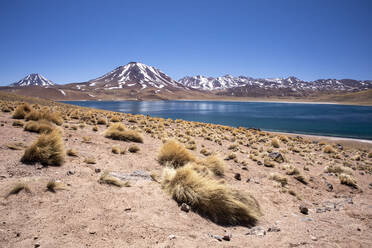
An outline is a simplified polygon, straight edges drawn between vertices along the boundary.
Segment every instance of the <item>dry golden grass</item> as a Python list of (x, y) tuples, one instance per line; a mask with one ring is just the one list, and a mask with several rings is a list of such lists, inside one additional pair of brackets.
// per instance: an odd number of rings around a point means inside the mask
[(284, 186), (288, 183), (288, 179), (284, 176), (280, 175), (282, 174), (276, 173), (271, 173), (269, 177), (269, 179), (273, 180), (280, 183), (282, 185), (280, 186)]
[(41, 134), (37, 140), (29, 147), (25, 150), (24, 154), (21, 159), (21, 162), (28, 164), (33, 164), (31, 163), (39, 162), (44, 165), (49, 165), (58, 166), (62, 165), (65, 159), (65, 151), (63, 142), (62, 137), (60, 131), (55, 129), (51, 133), (47, 134)]
[(306, 185), (308, 184), (308, 183), (304, 176), (300, 174), (296, 175), (294, 175), (294, 178), (300, 182)]
[(368, 158), (372, 158), (372, 152), (369, 152), (368, 154)]
[(353, 174), (353, 170), (351, 168), (340, 165), (334, 164), (330, 164), (324, 168), (324, 171), (330, 173), (340, 174), (342, 173), (351, 175)]
[(137, 132), (133, 130), (127, 130), (123, 124), (121, 123), (115, 123), (109, 127), (105, 133), (105, 137), (110, 138), (116, 140), (126, 141), (130, 141), (139, 143), (143, 143), (143, 137)]
[(225, 167), (224, 161), (217, 155), (212, 155), (196, 162), (206, 167), (211, 171), (217, 176), (222, 176), (224, 175)]
[(92, 129), (92, 131), (97, 132), (98, 130), (98, 126), (93, 126)]
[(326, 145), (323, 150), (324, 153), (335, 153), (335, 149), (331, 146), (330, 145)]
[(354, 188), (358, 188), (357, 182), (355, 178), (350, 175), (343, 173), (342, 172), (339, 176), (340, 183), (343, 184), (347, 185)]
[(141, 150), (140, 149), (137, 145), (136, 145), (130, 145), (128, 149), (129, 152), (132, 153), (136, 153)]
[(15, 120), (14, 122), (13, 120), (12, 126), (19, 127), (23, 127), (24, 125), (24, 123), (23, 122), (19, 120)]
[(180, 204), (185, 203), (189, 205), (193, 210), (201, 215), (206, 217), (219, 224), (230, 225), (244, 225), (251, 226), (256, 222), (261, 214), (259, 206), (257, 202), (252, 196), (243, 194), (230, 188), (225, 184), (206, 176), (204, 176), (193, 169), (191, 164), (175, 169), (167, 167), (163, 169), (162, 182), (161, 180), (162, 187), (172, 198)]
[(76, 157), (78, 156), (78, 152), (76, 150), (72, 149), (68, 149), (67, 151), (67, 155), (69, 156)]
[(40, 133), (50, 133), (55, 127), (53, 124), (46, 120), (41, 120), (37, 121), (28, 121), (24, 127), (25, 132), (26, 131)]
[(20, 183), (15, 184), (10, 191), (6, 194), (5, 198), (7, 198), (12, 195), (17, 194), (21, 191), (23, 190), (28, 193), (31, 193), (31, 191), (29, 187), (24, 183), (22, 182), (18, 182)]
[(277, 164), (273, 161), (267, 158), (265, 158), (264, 161), (264, 166), (269, 167), (275, 167), (276, 165)]
[(111, 150), (113, 152), (111, 153), (118, 154), (120, 153), (120, 147), (116, 146), (113, 146)]
[(211, 152), (204, 148), (203, 147), (200, 151), (201, 154), (205, 156), (208, 156), (212, 154)]
[(107, 123), (106, 118), (102, 117), (100, 117), (99, 119), (98, 117), (97, 124), (100, 125), (106, 125)]
[(119, 187), (124, 187), (122, 186), (129, 187), (130, 187), (130, 183), (127, 181), (122, 181), (119, 179), (115, 177), (111, 176), (109, 171), (104, 171), (99, 180), (100, 183), (112, 185)]
[(46, 187), (48, 191), (56, 193), (55, 192), (58, 190), (63, 190), (67, 189), (65, 185), (62, 182), (54, 180), (53, 178), (52, 180), (48, 181), (48, 182)]
[(6, 145), (7, 147), (8, 148), (12, 150), (21, 150), (25, 148), (25, 145), (24, 144), (20, 142), (15, 142), (17, 143), (10, 143)]
[(85, 158), (84, 162), (88, 164), (96, 164), (96, 161), (94, 157), (88, 157), (86, 158)]
[(237, 158), (237, 155), (235, 153), (232, 153), (228, 154), (225, 158), (225, 160), (232, 160)]
[(13, 113), (12, 118), (15, 119), (24, 119), (27, 113), (31, 112), (32, 111), (32, 107), (27, 103), (23, 103), (23, 104), (17, 106), (17, 107)]
[(174, 140), (170, 140), (165, 143), (160, 150), (159, 154), (158, 155), (158, 160), (161, 165), (165, 165), (167, 164), (175, 168), (182, 166), (189, 162), (194, 161), (195, 161), (195, 157), (183, 146), (181, 144)]
[(279, 139), (275, 138), (274, 137), (271, 141), (271, 145), (276, 148), (279, 148), (280, 147), (280, 143)]
[(41, 120), (45, 120), (50, 121), (56, 124), (57, 125), (61, 125), (63, 124), (63, 120), (58, 112), (52, 112), (51, 110), (47, 109), (43, 109), (41, 110), (33, 110), (26, 115), (25, 118), (27, 121), (31, 120), (36, 121)]
[(299, 175), (300, 173), (300, 171), (295, 166), (291, 165), (286, 164), (288, 165), (284, 165), (283, 164), (282, 169), (286, 170), (286, 174), (289, 175)]

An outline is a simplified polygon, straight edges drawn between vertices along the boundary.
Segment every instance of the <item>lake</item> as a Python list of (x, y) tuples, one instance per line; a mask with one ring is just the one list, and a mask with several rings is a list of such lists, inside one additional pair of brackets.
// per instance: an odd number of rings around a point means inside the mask
[(259, 128), (263, 130), (270, 131), (319, 135), (354, 138), (367, 139), (372, 140), (372, 107), (368, 106), (360, 106), (325, 104), (278, 103), (266, 102), (241, 102), (219, 101), (62, 101), (65, 103), (94, 108), (127, 113), (149, 115), (154, 117), (158, 117), (219, 124), (238, 127), (238, 126)]

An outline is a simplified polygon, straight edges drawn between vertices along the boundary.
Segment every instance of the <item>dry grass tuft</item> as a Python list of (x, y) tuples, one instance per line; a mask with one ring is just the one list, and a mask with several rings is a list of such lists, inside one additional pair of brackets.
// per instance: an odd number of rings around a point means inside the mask
[(128, 151), (132, 153), (136, 153), (141, 150), (140, 149), (137, 145), (131, 145), (130, 147), (129, 145)]
[(275, 167), (276, 163), (275, 165), (275, 162), (267, 158), (265, 158), (264, 161), (264, 166), (269, 167)]
[(295, 175), (294, 178), (300, 182), (306, 185), (308, 184), (308, 183), (304, 176), (300, 174), (299, 175)]
[(351, 168), (339, 165), (336, 165), (333, 164), (326, 166), (324, 169), (325, 172), (331, 173), (340, 174), (342, 173), (351, 175), (353, 174), (353, 170)]
[(39, 162), (44, 165), (49, 165), (58, 166), (62, 165), (65, 159), (65, 153), (64, 146), (61, 134), (58, 130), (54, 130), (48, 134), (41, 134), (37, 140), (29, 147), (25, 150), (24, 154), (20, 161), (27, 164), (33, 164), (31, 163)]
[(7, 147), (8, 148), (12, 150), (21, 150), (25, 148), (25, 145), (23, 143), (19, 142), (15, 143), (10, 143), (6, 145)]
[(288, 179), (285, 177), (277, 173), (271, 173), (269, 177), (269, 179), (279, 182), (282, 185), (280, 186), (284, 186), (288, 183)]
[(201, 215), (206, 217), (219, 224), (236, 225), (246, 225), (251, 226), (256, 222), (261, 214), (259, 206), (256, 200), (251, 195), (244, 195), (238, 191), (231, 189), (227, 185), (208, 177), (202, 175), (193, 169), (191, 164), (175, 169), (167, 167), (163, 169), (162, 182), (161, 180), (162, 187), (172, 198), (180, 204), (185, 203), (189, 205), (193, 210)]
[(271, 142), (271, 145), (276, 148), (279, 148), (280, 147), (280, 143), (279, 139), (275, 138), (273, 138)]
[(34, 121), (43, 120), (51, 121), (52, 122), (59, 126), (63, 124), (63, 120), (58, 112), (52, 112), (52, 111), (48, 109), (44, 109), (42, 110), (33, 110), (26, 115), (25, 118), (27, 121), (32, 120)]
[(222, 176), (224, 175), (225, 167), (224, 161), (217, 155), (213, 155), (209, 156), (204, 159), (198, 161), (197, 163), (202, 165), (206, 167), (211, 171), (217, 176)]
[(48, 182), (46, 187), (48, 191), (55, 193), (58, 190), (63, 190), (67, 189), (65, 185), (62, 182), (54, 180), (55, 179), (53, 179)]
[(32, 107), (27, 103), (23, 103), (23, 104), (17, 106), (17, 107), (13, 113), (12, 118), (15, 119), (24, 119), (27, 113), (31, 112), (32, 111)]
[(76, 157), (78, 156), (78, 152), (76, 150), (72, 149), (68, 149), (67, 151), (67, 155), (69, 156)]
[(20, 183), (15, 184), (12, 188), (7, 194), (5, 197), (6, 198), (7, 198), (11, 195), (17, 194), (21, 191), (23, 190), (28, 193), (31, 193), (31, 191), (29, 187), (24, 183), (18, 182)]
[(96, 161), (94, 157), (88, 157), (86, 158), (85, 158), (84, 162), (88, 164), (96, 164)]
[(341, 184), (344, 184), (354, 188), (358, 188), (357, 182), (355, 178), (350, 175), (343, 173), (342, 172), (339, 176), (339, 181), (340, 179)]
[(115, 177), (111, 176), (109, 171), (104, 171), (99, 180), (100, 183), (112, 185), (119, 187), (124, 187), (122, 186), (129, 187), (130, 187), (130, 183), (127, 181), (122, 181), (119, 179)]
[(160, 151), (158, 156), (158, 160), (161, 165), (165, 165), (167, 164), (175, 168), (182, 166), (189, 162), (194, 161), (195, 161), (195, 157), (183, 146), (181, 144), (174, 140), (170, 140), (165, 143), (162, 147)]
[(37, 121), (31, 121), (27, 122), (24, 128), (25, 131), (40, 133), (50, 133), (55, 127), (49, 121), (45, 120), (41, 120)]
[(324, 153), (335, 153), (335, 149), (331, 146), (330, 145), (326, 145), (323, 150)]
[(300, 173), (300, 171), (295, 166), (291, 165), (283, 165), (282, 167), (285, 171), (286, 169), (286, 174), (289, 175), (299, 175)]
[(12, 126), (17, 127), (23, 127), (24, 125), (24, 123), (23, 122), (19, 120), (15, 120), (14, 122), (13, 120)]
[(105, 133), (105, 137), (110, 138), (115, 140), (130, 141), (139, 143), (143, 143), (143, 137), (137, 132), (133, 130), (126, 130), (125, 126), (121, 123), (115, 123), (109, 127)]

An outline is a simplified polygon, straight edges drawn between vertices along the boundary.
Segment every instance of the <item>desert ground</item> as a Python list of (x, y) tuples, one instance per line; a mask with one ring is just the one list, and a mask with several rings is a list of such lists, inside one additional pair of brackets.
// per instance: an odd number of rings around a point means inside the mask
[[(30, 97), (2, 94), (0, 100), (0, 247), (372, 247), (372, 144), (355, 141), (336, 140), (323, 137), (277, 134), (257, 130), (125, 114), (78, 107)], [(239, 206), (240, 215), (224, 207), (218, 208), (223, 199), (208, 194), (210, 185), (215, 185)], [(200, 181), (186, 185), (182, 177), (172, 186), (173, 176), (186, 170)], [(247, 206), (243, 196), (252, 197), (256, 203)], [(209, 156), (215, 156), (217, 162), (213, 165), (206, 162)], [(243, 214), (251, 218), (251, 222), (243, 222)], [(40, 144), (42, 138), (46, 146)]]

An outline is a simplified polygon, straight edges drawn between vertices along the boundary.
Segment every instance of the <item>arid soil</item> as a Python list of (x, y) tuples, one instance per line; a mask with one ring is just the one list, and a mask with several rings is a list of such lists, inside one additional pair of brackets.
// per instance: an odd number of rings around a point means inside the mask
[[(81, 125), (82, 119), (66, 118), (62, 127), (65, 150), (72, 149), (77, 151), (78, 157), (66, 156), (66, 160), (62, 166), (27, 165), (20, 162), (24, 149), (35, 141), (40, 134), (25, 131), (22, 127), (13, 126), (12, 112), (0, 112), (0, 247), (372, 247), (372, 159), (367, 156), (372, 150), (372, 144), (364, 144), (360, 147), (357, 142), (337, 142), (329, 140), (335, 152), (327, 154), (323, 151), (327, 141), (318, 143), (316, 138), (290, 136), (289, 140), (281, 137), (279, 148), (272, 147), (271, 141), (277, 134), (244, 130), (241, 134), (234, 128), (221, 129), (214, 125), (203, 126), (181, 121), (168, 121), (169, 126), (157, 129), (158, 119), (147, 118), (147, 124), (141, 127), (140, 121), (147, 117), (136, 117), (138, 122), (129, 121), (132, 117), (122, 114), (121, 122), (142, 132), (145, 142), (136, 144), (141, 150), (136, 153), (115, 154), (110, 150), (116, 145), (122, 148), (127, 148), (134, 143), (108, 139), (104, 135), (107, 125), (97, 125), (99, 131), (93, 131), (90, 124)], [(162, 138), (184, 138), (191, 137), (197, 148), (189, 151), (198, 157), (205, 157), (199, 152), (203, 148), (224, 158), (234, 152), (238, 158), (224, 161), (226, 166), (224, 178), (228, 184), (237, 189), (248, 192), (256, 198), (263, 214), (255, 227), (218, 225), (192, 211), (188, 212), (182, 211), (176, 202), (162, 190), (161, 185), (147, 176), (129, 177), (130, 187), (119, 187), (99, 183), (100, 176), (106, 170), (123, 174), (135, 172), (160, 175), (163, 167), (157, 161), (158, 153), (163, 144)], [(352, 175), (357, 181), (357, 188), (341, 184), (337, 174), (325, 172), (324, 168), (329, 164), (346, 166), (352, 169)], [(263, 162), (271, 152), (279, 152), (284, 155), (285, 161), (281, 163), (274, 162), (274, 167), (266, 167)], [(285, 172), (283, 165), (294, 165), (304, 177), (306, 185)], [(65, 185), (64, 190), (48, 191), (46, 185), (51, 179), (59, 180)], [(8, 192), (19, 182), (27, 183), (30, 193), (23, 190), (7, 197)], [(289, 183), (283, 186), (269, 177), (274, 172), (286, 177)], [(17, 143), (19, 150), (10, 149), (7, 145)], [(86, 158), (94, 158), (96, 164), (87, 164)], [(228, 148), (233, 144), (238, 144), (234, 151)], [(251, 159), (254, 152), (257, 156), (258, 162)], [(82, 107), (81, 112), (91, 111)]]

